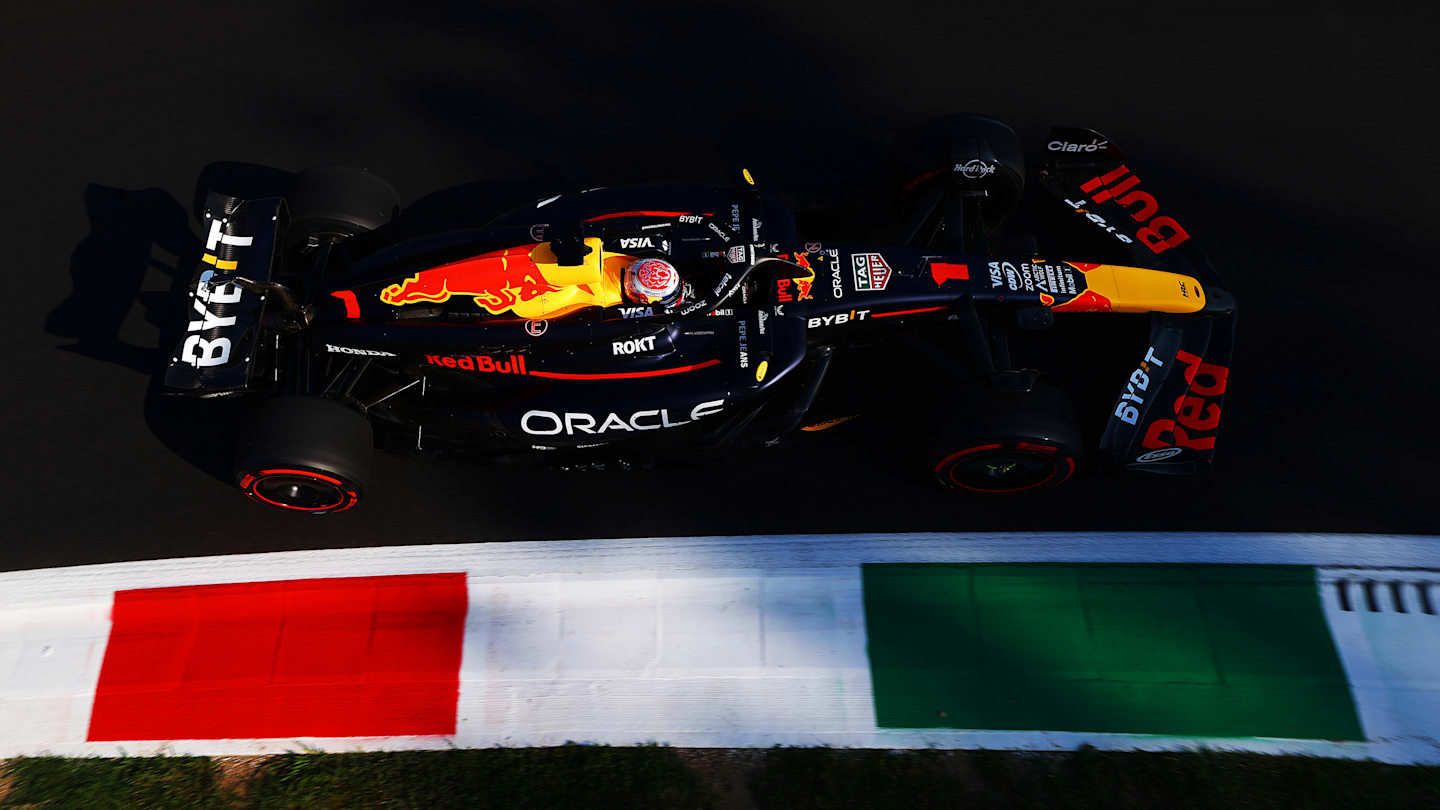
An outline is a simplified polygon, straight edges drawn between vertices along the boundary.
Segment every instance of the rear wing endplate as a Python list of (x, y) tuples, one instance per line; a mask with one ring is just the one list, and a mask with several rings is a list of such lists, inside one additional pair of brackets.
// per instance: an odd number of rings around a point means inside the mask
[(203, 212), (204, 252), (191, 280), (186, 335), (172, 353), (165, 375), (165, 385), (195, 394), (214, 396), (246, 390), (250, 383), (265, 307), (265, 294), (243, 288), (233, 280), (246, 279), (263, 284), (271, 280), (278, 234), (286, 218), (285, 203), (280, 197), (248, 201), (211, 192), (207, 195)]

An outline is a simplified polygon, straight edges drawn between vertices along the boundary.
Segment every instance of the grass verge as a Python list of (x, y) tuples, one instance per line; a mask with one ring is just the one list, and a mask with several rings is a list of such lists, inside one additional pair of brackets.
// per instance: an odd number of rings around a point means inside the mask
[(1103, 752), (1090, 749), (1050, 754), (980, 751), (895, 751), (787, 748), (737, 751), (570, 745), (556, 748), (338, 754), (294, 754), (267, 758), (238, 778), (222, 778), (222, 763), (202, 757), (96, 759), (32, 758), (9, 760), (0, 772), (0, 809), (212, 808), (253, 810), (359, 808), (444, 810), (448, 808), (718, 808), (798, 809), (1003, 807), (1008, 808), (1245, 808), (1426, 807), (1440, 805), (1440, 767), (1219, 752), (1181, 753)]

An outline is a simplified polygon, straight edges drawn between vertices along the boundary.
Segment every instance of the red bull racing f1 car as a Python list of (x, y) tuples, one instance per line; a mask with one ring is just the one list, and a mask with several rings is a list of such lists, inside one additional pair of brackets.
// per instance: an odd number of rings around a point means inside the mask
[[(1007, 335), (1101, 312), (1149, 315), (1149, 345), (1138, 346), (1098, 441), (1100, 464), (1111, 471), (1192, 473), (1211, 462), (1225, 396), (1236, 305), (1181, 223), (1169, 215), (1111, 142), (1089, 129), (1054, 128), (1033, 177), (1100, 240), (1131, 258), (1117, 265), (991, 250), (991, 236), (1019, 199), (1026, 180), (1025, 157), (1013, 129), (981, 116), (953, 116), (927, 124), (896, 145), (891, 167), (896, 202), (882, 241), (833, 241), (797, 232), (796, 217), (740, 169), (732, 186), (662, 185), (593, 189), (528, 203), (472, 230), (389, 240), (400, 212), (395, 190), (368, 171), (328, 167), (306, 170), (284, 198), (244, 199), (211, 192), (203, 208), (204, 254), (193, 278), (188, 331), (168, 366), (164, 382), (175, 393), (199, 397), (250, 396), (259, 401), (252, 432), (239, 450), (235, 481), (251, 499), (276, 507), (315, 514), (349, 510), (365, 494), (373, 446), (428, 456), (462, 455), (608, 470), (690, 459), (728, 459), (810, 438), (878, 406), (900, 408), (916, 426), (917, 471), (960, 492), (991, 494), (1038, 490), (1063, 482), (1075, 471), (1083, 443), (1073, 403), (1037, 371), (1012, 366)], [(919, 363), (896, 380), (871, 379), (845, 359), (875, 349)]]

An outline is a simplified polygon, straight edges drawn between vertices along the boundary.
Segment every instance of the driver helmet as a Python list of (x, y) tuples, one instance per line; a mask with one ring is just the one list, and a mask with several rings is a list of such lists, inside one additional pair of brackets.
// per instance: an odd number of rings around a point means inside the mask
[(663, 259), (647, 258), (635, 261), (626, 267), (623, 274), (623, 288), (626, 299), (635, 304), (669, 307), (679, 302), (683, 292), (683, 286), (677, 268)]

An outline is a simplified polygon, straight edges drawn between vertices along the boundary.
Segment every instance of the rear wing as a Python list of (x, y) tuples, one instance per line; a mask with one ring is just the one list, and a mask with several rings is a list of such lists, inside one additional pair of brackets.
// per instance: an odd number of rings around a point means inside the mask
[[(216, 396), (245, 391), (250, 384), (261, 335), (261, 321), (266, 309), (265, 295), (253, 289), (271, 280), (278, 234), (287, 217), (283, 198), (272, 198), (248, 201), (211, 192), (206, 197), (202, 221), (205, 228), (204, 252), (191, 281), (186, 335), (173, 352), (165, 376), (165, 385), (197, 395)], [(238, 281), (256, 282), (242, 288)]]
[(1065, 205), (1094, 224), (1098, 239), (1113, 239), (1127, 248), (1137, 265), (1189, 275), (1203, 283), (1207, 294), (1203, 310), (1189, 315), (1153, 313), (1149, 347), (1127, 379), (1100, 438), (1102, 462), (1108, 469), (1174, 474), (1194, 473), (1212, 462), (1233, 350), (1236, 315), (1235, 303), (1217, 272), (1195, 243), (1185, 226), (1148, 191), (1115, 145), (1094, 130), (1056, 127), (1050, 131), (1040, 174), (1041, 183)]

